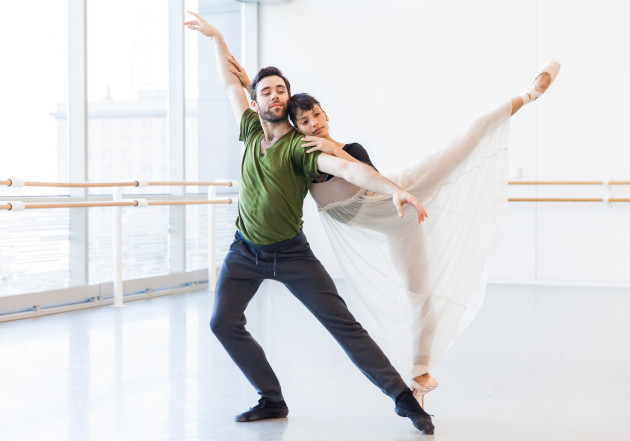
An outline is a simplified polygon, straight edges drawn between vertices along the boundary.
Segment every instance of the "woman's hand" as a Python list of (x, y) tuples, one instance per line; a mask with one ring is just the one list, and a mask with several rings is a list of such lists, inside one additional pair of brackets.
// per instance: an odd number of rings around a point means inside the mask
[(233, 55), (230, 55), (227, 59), (230, 64), (229, 71), (233, 73), (240, 81), (242, 86), (248, 90), (251, 84), (251, 82), (246, 73), (244, 68), (240, 65)]
[(404, 216), (403, 207), (406, 204), (412, 205), (416, 211), (417, 215), (418, 223), (423, 222), (428, 216), (424, 208), (417, 200), (413, 195), (403, 190), (401, 190), (394, 193), (392, 200), (395, 206), (399, 216), (401, 218)]
[(184, 22), (185, 26), (192, 30), (196, 30), (208, 37), (213, 38), (221, 35), (217, 29), (211, 25), (197, 13), (190, 11), (186, 11), (190, 14), (196, 17), (196, 20), (192, 20)]
[(315, 151), (321, 151), (330, 155), (341, 157), (344, 157), (338, 152), (344, 150), (335, 144), (327, 139), (314, 136), (306, 136), (301, 140), (306, 143), (302, 145), (303, 148), (307, 148), (312, 147), (306, 153), (311, 153)]

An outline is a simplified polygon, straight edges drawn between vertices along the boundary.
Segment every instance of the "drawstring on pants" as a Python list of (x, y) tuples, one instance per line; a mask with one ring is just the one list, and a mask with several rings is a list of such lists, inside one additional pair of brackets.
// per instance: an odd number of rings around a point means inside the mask
[(276, 274), (276, 253), (274, 250), (274, 256), (273, 271), (273, 275), (275, 278)]
[[(273, 274), (274, 278), (276, 276), (277, 260), (277, 254), (274, 250)], [(255, 265), (258, 266), (258, 259), (259, 251), (260, 250), (256, 249), (255, 256)]]

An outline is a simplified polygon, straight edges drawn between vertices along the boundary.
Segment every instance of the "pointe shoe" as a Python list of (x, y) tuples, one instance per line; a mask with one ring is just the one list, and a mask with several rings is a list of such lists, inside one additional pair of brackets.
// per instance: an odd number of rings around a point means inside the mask
[[(519, 96), (523, 99), (524, 104), (534, 101), (542, 95), (546, 91), (556, 78), (561, 66), (557, 61), (552, 59), (547, 62), (538, 72), (530, 85), (529, 89)], [(543, 90), (536, 89), (537, 81), (545, 74), (549, 75), (549, 83), (545, 86), (539, 85)]]
[(429, 375), (428, 380), (421, 385), (413, 380), (411, 382), (411, 388), (414, 396), (422, 408), (424, 409), (424, 395), (428, 393), (437, 388), (438, 384), (437, 380), (433, 377)]

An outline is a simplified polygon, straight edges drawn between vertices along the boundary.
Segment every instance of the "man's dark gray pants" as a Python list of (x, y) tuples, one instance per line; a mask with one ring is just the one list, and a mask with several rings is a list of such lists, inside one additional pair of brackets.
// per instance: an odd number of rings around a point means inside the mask
[(382, 351), (349, 311), (344, 301), (338, 294), (333, 281), (323, 266), (312, 252), (303, 232), (290, 239), (270, 245), (256, 245), (246, 240), (237, 232), (219, 274), (215, 290), (214, 309), (210, 325), (212, 330), (228, 353), (260, 395), (272, 401), (283, 401), (280, 384), (266, 357), (262, 348), (245, 328), (246, 320), (244, 312), (263, 280), (272, 279), (283, 283), (295, 297), (307, 307), (332, 335), (345, 351), (353, 362), (369, 380), (394, 400), (407, 386)]

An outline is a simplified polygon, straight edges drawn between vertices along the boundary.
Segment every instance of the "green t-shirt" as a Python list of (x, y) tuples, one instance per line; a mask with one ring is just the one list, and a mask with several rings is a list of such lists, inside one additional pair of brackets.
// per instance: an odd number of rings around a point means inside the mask
[(236, 225), (241, 234), (249, 241), (261, 245), (268, 245), (294, 237), (302, 229), (303, 202), (311, 182), (318, 177), (317, 158), (320, 152), (308, 154), (302, 146), (302, 135), (293, 128), (278, 140), (261, 155), (260, 146), (264, 133), (257, 113), (249, 109), (244, 112), (241, 121), (239, 140), (244, 141), (245, 147), (241, 168), (241, 180), (239, 193), (238, 214)]

